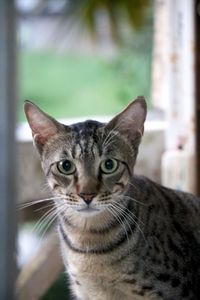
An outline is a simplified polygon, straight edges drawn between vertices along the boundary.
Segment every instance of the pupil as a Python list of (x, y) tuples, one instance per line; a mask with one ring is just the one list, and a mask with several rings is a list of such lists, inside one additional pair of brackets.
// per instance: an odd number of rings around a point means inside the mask
[(71, 163), (68, 161), (64, 161), (63, 164), (63, 168), (65, 171), (69, 171), (71, 168)]
[(107, 160), (105, 164), (105, 165), (108, 170), (112, 170), (113, 169), (113, 165), (114, 165), (112, 160)]

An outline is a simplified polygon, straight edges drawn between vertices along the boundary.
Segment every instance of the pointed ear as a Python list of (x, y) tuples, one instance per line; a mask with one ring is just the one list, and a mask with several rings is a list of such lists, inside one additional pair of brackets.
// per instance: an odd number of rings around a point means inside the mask
[(40, 153), (45, 143), (57, 134), (60, 129), (61, 131), (64, 126), (51, 117), (49, 116), (45, 113), (38, 107), (36, 105), (29, 101), (25, 101), (24, 108), (25, 113), (27, 118), (27, 120), (32, 131), (32, 135), (34, 140), (34, 142)]
[(136, 137), (142, 137), (144, 130), (144, 123), (146, 118), (147, 108), (145, 98), (142, 96), (138, 96), (135, 100), (130, 103), (123, 111), (112, 119), (106, 126), (108, 130), (114, 130), (118, 131), (127, 136), (133, 140)]

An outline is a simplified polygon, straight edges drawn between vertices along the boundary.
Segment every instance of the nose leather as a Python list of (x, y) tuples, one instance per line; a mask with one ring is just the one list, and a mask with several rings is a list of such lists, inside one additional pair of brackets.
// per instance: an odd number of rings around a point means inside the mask
[(92, 201), (93, 199), (96, 195), (96, 193), (84, 193), (82, 192), (78, 194), (84, 201), (85, 203), (89, 205)]

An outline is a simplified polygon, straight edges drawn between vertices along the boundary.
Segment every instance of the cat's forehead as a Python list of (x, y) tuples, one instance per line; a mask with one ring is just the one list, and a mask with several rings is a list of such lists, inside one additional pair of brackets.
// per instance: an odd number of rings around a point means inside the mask
[(86, 120), (86, 121), (73, 124), (69, 127), (72, 129), (72, 133), (75, 135), (79, 135), (81, 138), (81, 134), (85, 139), (87, 136), (90, 137), (97, 134), (98, 129), (103, 127), (105, 124), (102, 123), (97, 121), (91, 120)]
[(71, 153), (74, 158), (80, 158), (85, 159), (89, 158), (94, 157), (98, 154), (100, 155), (101, 149), (101, 143), (102, 137), (99, 129), (103, 127), (105, 125), (104, 124), (97, 121), (89, 120), (87, 120), (87, 121), (74, 124), (70, 126), (71, 128), (72, 138)]

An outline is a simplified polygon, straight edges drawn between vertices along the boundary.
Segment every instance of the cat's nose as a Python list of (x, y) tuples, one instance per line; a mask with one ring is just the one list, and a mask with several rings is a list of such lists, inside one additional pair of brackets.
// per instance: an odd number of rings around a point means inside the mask
[(92, 202), (93, 198), (98, 194), (94, 193), (86, 193), (80, 192), (78, 195), (82, 198), (87, 205), (88, 205)]

